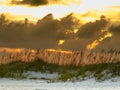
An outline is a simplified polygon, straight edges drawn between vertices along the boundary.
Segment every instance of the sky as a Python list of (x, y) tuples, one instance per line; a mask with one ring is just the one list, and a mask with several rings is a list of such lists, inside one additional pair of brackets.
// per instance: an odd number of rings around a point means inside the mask
[(80, 50), (86, 49), (89, 50), (93, 50), (112, 49), (110, 48), (116, 49), (116, 48), (120, 49), (119, 45), (120, 43), (119, 39), (120, 31), (120, 0), (0, 0), (0, 31), (1, 29), (0, 36), (0, 46), (3, 47), (16, 47), (37, 48), (57, 48), (61, 49)]
[[(98, 18), (101, 13), (106, 15), (110, 18), (116, 17), (120, 16), (116, 14), (119, 14), (120, 10), (119, 8), (120, 2), (119, 0), (91, 0), (93, 1), (89, 0), (1, 0), (0, 3), (0, 12), (2, 13), (6, 13), (11, 14), (16, 16), (17, 17), (13, 19), (20, 19), (27, 17), (32, 18), (34, 20), (36, 20), (36, 18), (42, 18), (48, 14), (51, 13), (53, 14), (54, 18), (58, 18), (58, 19), (71, 13), (73, 13), (72, 12), (77, 14), (76, 16), (80, 18), (81, 18), (81, 14), (87, 14), (88, 12), (90, 13), (87, 17), (86, 15), (88, 21), (91, 20)], [(111, 12), (113, 13), (111, 16)], [(14, 18), (10, 18), (12, 19)], [(93, 15), (90, 15), (91, 14)]]

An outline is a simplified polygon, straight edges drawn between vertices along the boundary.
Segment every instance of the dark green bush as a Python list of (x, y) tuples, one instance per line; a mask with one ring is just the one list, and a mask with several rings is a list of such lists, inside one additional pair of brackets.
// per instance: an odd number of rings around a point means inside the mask
[[(5, 65), (0, 65), (0, 78), (10, 78), (23, 79), (28, 77), (26, 76), (24, 76), (24, 72), (31, 71), (45, 73), (53, 73), (57, 72), (59, 75), (58, 80), (64, 81), (71, 80), (76, 80), (74, 79), (78, 80), (81, 76), (81, 78), (85, 79), (85, 77), (91, 77), (91, 73), (92, 75), (93, 73), (92, 77), (96, 77), (94, 78), (99, 81), (102, 80), (112, 77), (120, 76), (120, 62), (116, 63), (100, 64), (93, 65), (77, 66), (61, 66), (53, 64), (51, 64), (47, 63), (42, 60), (39, 59), (33, 62), (23, 62), (19, 61), (10, 63)], [(110, 74), (110, 76), (109, 77), (106, 75)], [(104, 70), (107, 73), (103, 73)], [(85, 73), (90, 72), (87, 74)], [(52, 79), (51, 81), (53, 81)]]

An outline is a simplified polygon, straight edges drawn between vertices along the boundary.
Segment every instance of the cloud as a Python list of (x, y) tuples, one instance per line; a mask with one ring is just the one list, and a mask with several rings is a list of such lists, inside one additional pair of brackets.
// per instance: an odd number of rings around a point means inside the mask
[(120, 35), (120, 24), (118, 25), (113, 25), (110, 27), (110, 31), (115, 35)]
[(48, 1), (46, 0), (21, 0), (23, 1), (19, 0), (21, 1), (16, 0), (12, 0), (11, 3), (16, 4), (20, 5), (19, 4), (27, 5), (36, 6), (48, 4)]
[[(60, 47), (58, 48), (69, 50), (85, 50), (87, 45), (94, 41), (95, 40), (100, 38), (105, 33), (101, 33), (101, 30), (106, 28), (110, 23), (108, 19), (103, 16), (100, 19), (93, 22), (90, 22), (82, 25), (78, 19), (73, 16), (75, 15), (71, 14), (70, 14), (58, 20), (54, 18), (52, 14), (49, 14), (44, 17), (43, 18), (38, 20), (35, 24), (31, 23), (27, 18), (23, 21), (12, 21), (6, 18), (8, 17), (3, 14), (1, 14), (0, 17), (0, 47), (14, 47), (30, 48), (37, 48), (41, 49), (48, 48), (57, 48), (58, 46), (58, 44), (57, 46), (59, 40), (65, 40), (64, 44), (59, 46)], [(109, 38), (107, 38), (101, 42), (100, 43), (95, 49), (96, 50), (108, 49), (115, 48), (120, 49), (119, 45), (120, 43), (120, 39), (119, 41), (120, 35), (120, 24), (115, 25), (113, 24), (112, 26), (107, 29), (113, 34), (113, 37)], [(75, 35), (74, 31), (77, 27), (78, 31)]]
[(111, 6), (108, 8), (120, 9), (120, 6)]
[(119, 51), (120, 49), (120, 39), (119, 41), (120, 37), (120, 34), (115, 36), (114, 34), (111, 38), (107, 38), (99, 44), (98, 48), (97, 46), (95, 50), (99, 50), (100, 51), (104, 50), (105, 52), (105, 50), (109, 51), (111, 49), (115, 50), (113, 49), (115, 49)]
[(49, 4), (61, 4), (65, 5), (76, 4), (80, 4), (81, 2), (81, 0), (78, 1), (74, 0), (12, 0), (11, 2), (12, 4), (23, 5), (37, 6)]
[(95, 36), (98, 36), (100, 34), (101, 30), (105, 28), (109, 22), (106, 20), (105, 16), (101, 16), (101, 19), (99, 20), (94, 21), (96, 22), (91, 22), (87, 23), (81, 27), (80, 27), (78, 32), (77, 35), (79, 38), (91, 38)]
[[(119, 47), (120, 42), (119, 37), (120, 39), (120, 25), (114, 25), (114, 23), (110, 22), (110, 20), (106, 18), (104, 17), (106, 16), (101, 16), (100, 20), (96, 20), (95, 22), (90, 22), (85, 24), (80, 27), (78, 33), (77, 31), (76, 37), (80, 39), (74, 40), (76, 39), (70, 39), (66, 40), (65, 44), (61, 46), (61, 48), (69, 50), (69, 49), (72, 50), (85, 50), (87, 45), (88, 45), (94, 41), (96, 40), (100, 40), (101, 37), (106, 37), (103, 35), (106, 35), (106, 30), (112, 34), (114, 35), (112, 37), (108, 37), (104, 39), (100, 42), (99, 42), (98, 46), (93, 49), (99, 51), (106, 50), (115, 49), (115, 48), (119, 50), (120, 50), (120, 45)], [(104, 31), (105, 29), (105, 32), (102, 32), (102, 30)], [(112, 25), (112, 26), (109, 25), (113, 24)]]
[(69, 30), (67, 29), (73, 30), (73, 26), (75, 25), (73, 20), (74, 18), (71, 14), (67, 16), (60, 19), (61, 20), (54, 19), (53, 15), (51, 14), (49, 14), (43, 18), (39, 20), (38, 20), (36, 24), (32, 24), (27, 18), (23, 21), (22, 22), (20, 21), (15, 22), (8, 19), (6, 17), (4, 14), (0, 15), (0, 37), (1, 35), (0, 42), (0, 46), (13, 47), (20, 47), (37, 48), (55, 48), (57, 44), (58, 40), (63, 39), (67, 39), (65, 30)]

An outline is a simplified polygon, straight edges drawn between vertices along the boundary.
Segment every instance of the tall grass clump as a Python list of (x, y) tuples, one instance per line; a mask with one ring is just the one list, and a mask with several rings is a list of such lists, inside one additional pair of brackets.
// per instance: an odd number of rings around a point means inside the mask
[(66, 51), (51, 49), (40, 50), (24, 49), (6, 49), (2, 48), (4, 49), (0, 50), (0, 64), (7, 64), (7, 63), (19, 61), (19, 60), (23, 62), (31, 62), (36, 60), (37, 59), (41, 59), (48, 63), (54, 64), (67, 66), (68, 65), (80, 66), (83, 65), (96, 64), (109, 63), (113, 63), (120, 62), (120, 53), (119, 51), (109, 52), (103, 52), (87, 51)]

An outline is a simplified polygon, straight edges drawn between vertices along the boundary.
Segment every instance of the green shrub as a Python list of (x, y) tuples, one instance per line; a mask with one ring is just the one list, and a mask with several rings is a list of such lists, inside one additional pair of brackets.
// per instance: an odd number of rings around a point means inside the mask
[[(24, 73), (28, 71), (38, 72), (45, 73), (56, 73), (56, 71), (59, 75), (60, 76), (56, 79), (58, 80), (65, 81), (70, 80), (74, 81), (75, 79), (78, 80), (80, 76), (81, 77), (84, 79), (86, 78), (84, 77), (89, 77), (93, 74), (92, 76), (96, 78), (96, 80), (102, 80), (112, 77), (120, 76), (120, 62), (116, 63), (100, 64), (95, 64), (97, 65), (91, 64), (93, 65), (77, 66), (61, 66), (53, 64), (51, 64), (47, 63), (42, 60), (39, 59), (33, 62), (23, 62), (19, 61), (10, 63), (5, 65), (0, 65), (0, 78), (10, 78), (23, 79), (28, 77), (23, 75), (25, 74)], [(106, 73), (102, 73), (103, 71), (107, 71), (107, 74), (110, 74), (110, 76), (107, 76)], [(91, 73), (87, 74), (85, 73), (89, 72)], [(55, 80), (50, 80), (53, 81)]]

